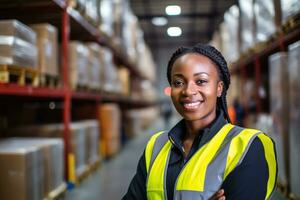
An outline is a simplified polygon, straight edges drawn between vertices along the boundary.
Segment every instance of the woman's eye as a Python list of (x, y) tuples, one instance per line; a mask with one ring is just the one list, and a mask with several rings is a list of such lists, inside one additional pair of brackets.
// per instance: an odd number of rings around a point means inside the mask
[(206, 81), (208, 80), (197, 80), (196, 83), (198, 85), (202, 85), (208, 82)]
[(182, 86), (184, 84), (183, 81), (178, 80), (174, 80), (172, 84), (173, 86), (178, 87)]

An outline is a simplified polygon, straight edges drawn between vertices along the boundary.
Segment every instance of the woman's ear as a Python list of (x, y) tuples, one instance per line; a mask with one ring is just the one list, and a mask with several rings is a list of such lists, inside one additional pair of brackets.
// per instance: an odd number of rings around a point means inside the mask
[(217, 87), (217, 96), (220, 97), (221, 97), (224, 86), (224, 85), (223, 81), (219, 81)]

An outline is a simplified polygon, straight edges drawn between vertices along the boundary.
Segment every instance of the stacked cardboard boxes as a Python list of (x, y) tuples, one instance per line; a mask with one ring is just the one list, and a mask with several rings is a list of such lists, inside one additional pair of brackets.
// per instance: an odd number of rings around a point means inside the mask
[[(1, 180), (0, 191), (2, 199), (35, 199), (39, 200), (48, 197), (49, 193), (59, 187), (65, 185), (63, 173), (64, 171), (63, 144), (62, 140), (58, 139), (13, 138), (0, 141)], [(13, 191), (17, 188), (18, 192)]]
[(289, 126), (288, 122), (289, 114), (289, 101), (288, 68), (286, 67), (288, 64), (288, 55), (283, 52), (279, 52), (269, 57), (269, 73), (270, 81), (269, 85), (270, 89), (270, 109), (273, 122), (273, 131), (272, 135), (275, 142), (277, 151), (278, 159), (278, 181), (283, 185), (287, 186), (288, 182), (288, 165), (289, 161), (288, 155), (289, 141)]
[(98, 107), (98, 111), (99, 115), (98, 118), (100, 122), (101, 126), (100, 125), (101, 131), (101, 140), (100, 138), (101, 145), (101, 149), (102, 155), (106, 157), (110, 157), (114, 155), (118, 152), (120, 148), (120, 144), (121, 136), (120, 131), (121, 127), (120, 120), (121, 115), (120, 110), (117, 104), (109, 103), (105, 103)]
[(56, 27), (53, 26), (45, 23), (46, 24), (35, 24), (30, 26), (35, 32), (37, 36), (38, 59), (38, 67), (39, 71), (43, 74), (54, 76), (58, 76), (59, 74), (58, 61), (58, 46), (57, 31)]
[[(300, 153), (300, 144), (299, 146), (300, 136), (299, 132), (300, 128), (300, 93), (299, 95), (300, 87), (300, 81), (299, 77), (300, 71), (300, 41), (299, 41), (289, 46), (288, 55), (289, 53), (289, 64), (288, 64), (290, 97), (289, 96), (290, 101), (288, 102), (290, 107), (289, 124), (289, 132), (290, 138), (289, 136), (290, 148), (289, 150), (290, 154), (290, 176), (291, 190), (293, 194), (300, 198), (300, 179), (298, 169), (299, 171), (300, 165), (299, 155)], [(284, 96), (286, 98), (286, 92)]]
[(38, 53), (36, 45), (36, 35), (34, 31), (30, 28), (24, 24), (16, 20), (1, 20), (0, 23), (0, 64), (4, 64), (17, 66), (24, 67), (37, 68), (37, 63)]

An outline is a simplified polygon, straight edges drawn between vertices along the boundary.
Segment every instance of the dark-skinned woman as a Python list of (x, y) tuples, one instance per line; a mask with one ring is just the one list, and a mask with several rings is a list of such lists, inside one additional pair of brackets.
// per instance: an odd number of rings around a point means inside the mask
[(177, 111), (184, 118), (168, 131), (164, 131), (154, 134), (148, 143), (138, 165), (136, 173), (123, 200), (215, 200), (260, 200), (269, 199), (274, 190), (277, 176), (277, 164), (274, 143), (267, 135), (258, 130), (244, 128), (231, 124), (227, 111), (226, 94), (230, 84), (230, 76), (226, 61), (218, 50), (211, 46), (202, 44), (198, 44), (189, 48), (181, 47), (173, 54), (168, 64), (167, 77), (171, 87), (171, 99)]

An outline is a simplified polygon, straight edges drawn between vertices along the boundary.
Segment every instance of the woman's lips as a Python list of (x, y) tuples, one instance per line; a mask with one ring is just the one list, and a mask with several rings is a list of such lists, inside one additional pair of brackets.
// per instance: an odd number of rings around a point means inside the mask
[(194, 102), (184, 102), (182, 103), (183, 107), (187, 110), (195, 110), (200, 106), (201, 102), (200, 101), (196, 101)]

